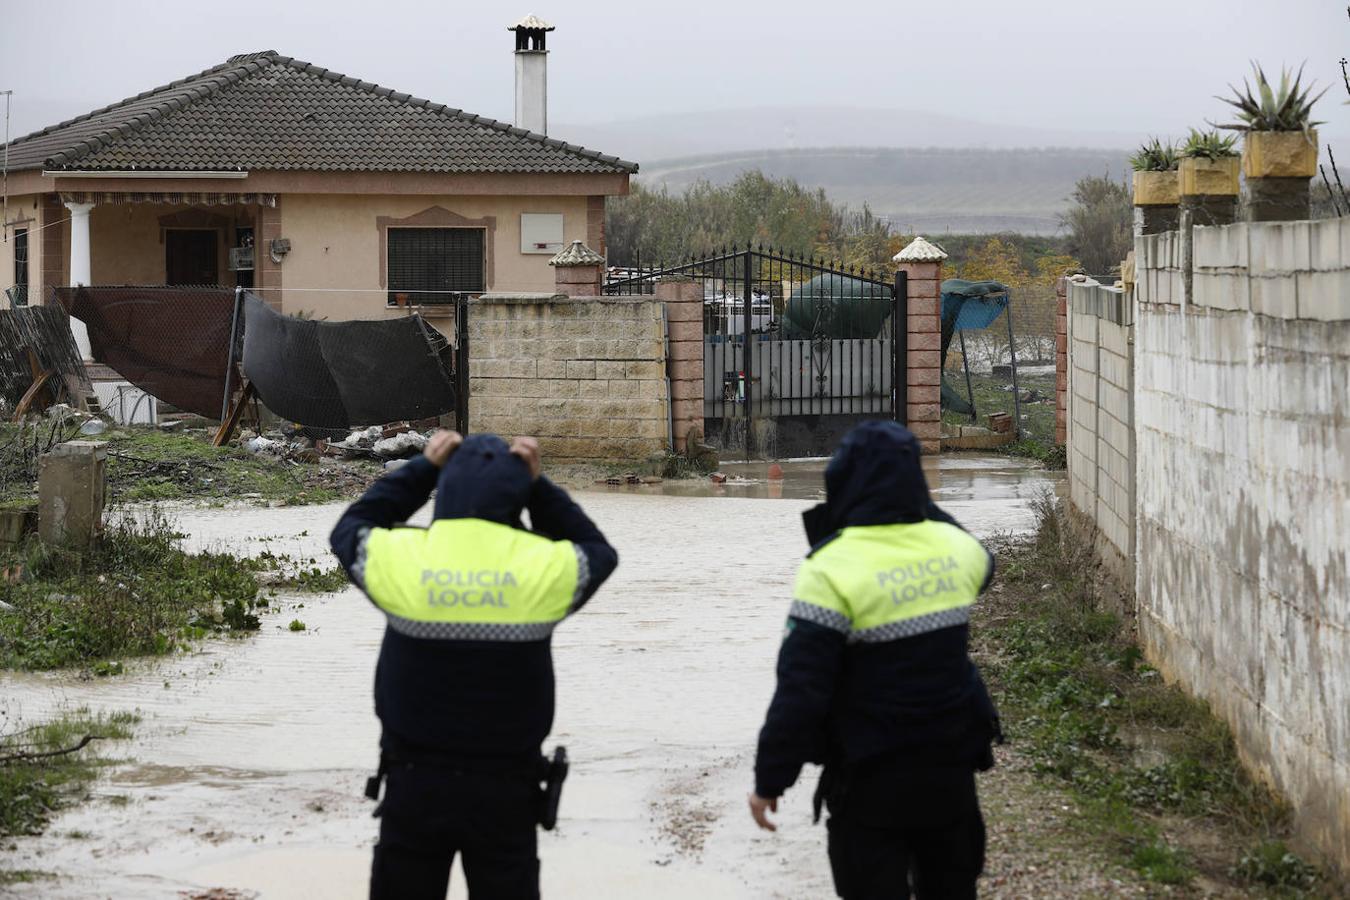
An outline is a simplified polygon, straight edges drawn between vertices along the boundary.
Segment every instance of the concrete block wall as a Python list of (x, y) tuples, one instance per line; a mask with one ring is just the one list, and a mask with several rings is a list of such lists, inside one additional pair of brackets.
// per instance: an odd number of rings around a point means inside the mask
[(1288, 798), (1300, 838), (1350, 873), (1350, 530), (1350, 230), (1341, 218), (1315, 222), (1259, 223), (1209, 227), (1136, 239), (1138, 280), (1135, 402), (1138, 490), (1137, 593), (1140, 635), (1149, 657), (1165, 674), (1205, 699), (1233, 728), (1244, 760)]
[(1069, 279), (1061, 276), (1056, 282), (1056, 353), (1056, 425), (1055, 442), (1060, 445), (1067, 444), (1069, 395), (1068, 386), (1068, 319), (1067, 298)]
[(1067, 331), (1067, 414), (1066, 431), (1070, 503), (1076, 512), (1090, 523), (1100, 556), (1126, 589), (1134, 583), (1135, 517), (1134, 362), (1133, 312), (1129, 297), (1120, 290), (1083, 279), (1066, 283)]
[(652, 298), (487, 294), (471, 303), (469, 317), (470, 345), (470, 423), (473, 431), (538, 437), (542, 453), (553, 462), (639, 461), (663, 454), (671, 444), (663, 303)]

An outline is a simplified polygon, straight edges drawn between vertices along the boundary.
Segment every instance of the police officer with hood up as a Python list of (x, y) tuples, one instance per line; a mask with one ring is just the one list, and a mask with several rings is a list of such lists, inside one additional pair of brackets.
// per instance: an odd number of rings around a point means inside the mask
[(993, 575), (993, 557), (931, 501), (914, 435), (893, 421), (860, 424), (845, 437), (825, 470), (826, 502), (804, 514), (811, 551), (799, 571), (777, 667), (777, 688), (759, 738), (751, 814), (762, 829), (777, 830), (768, 817), (807, 761), (825, 764), (814, 807), (828, 806), (828, 852), (837, 893), (846, 900), (889, 898), (972, 898), (983, 866), (985, 832), (976, 794), (975, 772), (992, 767), (991, 741), (1002, 740), (994, 707), (967, 650), (970, 609)]
[[(431, 436), (423, 454), (378, 481), (342, 516), (331, 536), (332, 548), (351, 578), (387, 617), (375, 678), (375, 707), (382, 726), (380, 774), (387, 779), (373, 864), (371, 898), (445, 898), (453, 857), (459, 851), (472, 900), (538, 898), (537, 824), (540, 820), (541, 744), (550, 730), (555, 707), (550, 635), (557, 624), (580, 609), (617, 566), (617, 554), (597, 528), (564, 491), (540, 474), (539, 450), (532, 438), (518, 438), (510, 445), (495, 435), (462, 436), (445, 430)], [(399, 527), (426, 502), (435, 488), (434, 520), (429, 528)], [(529, 511), (532, 531), (521, 524), (523, 510)]]

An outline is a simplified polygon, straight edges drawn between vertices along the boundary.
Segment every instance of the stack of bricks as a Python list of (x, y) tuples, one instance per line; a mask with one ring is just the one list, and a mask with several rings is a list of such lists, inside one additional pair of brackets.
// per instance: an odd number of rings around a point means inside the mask
[(941, 448), (941, 304), (940, 289), (945, 252), (921, 237), (917, 237), (894, 258), (899, 271), (907, 273), (908, 293), (908, 309), (907, 398), (906, 421), (909, 428), (918, 438), (925, 453), (938, 453)]
[(1067, 297), (1069, 278), (1065, 276), (1057, 279), (1055, 287), (1056, 295), (1056, 421), (1055, 443), (1062, 446), (1067, 443), (1068, 409), (1068, 328)]
[(687, 454), (698, 450), (687, 446), (687, 439), (692, 429), (702, 434), (704, 425), (704, 356), (703, 289), (701, 282), (686, 278), (672, 278), (659, 281), (655, 289), (655, 298), (664, 302), (668, 326), (668, 368), (672, 411), (673, 445), (674, 452)]

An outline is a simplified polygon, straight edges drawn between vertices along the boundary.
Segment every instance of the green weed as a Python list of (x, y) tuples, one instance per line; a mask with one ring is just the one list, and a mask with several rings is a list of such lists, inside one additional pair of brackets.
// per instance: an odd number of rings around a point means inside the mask
[(179, 536), (163, 518), (153, 515), (141, 520), (127, 519), (113, 526), (93, 548), (78, 548), (43, 544), (34, 537), (18, 547), (0, 551), (0, 567), (21, 572), (19, 581), (4, 588), (8, 609), (0, 610), (0, 666), (8, 668), (45, 669), (88, 664), (99, 675), (121, 674), (116, 657), (166, 654), (186, 641), (214, 632), (244, 632), (259, 628), (254, 610), (259, 604), (255, 566), (223, 553), (185, 553), (178, 545)]
[[(130, 713), (92, 714), (86, 709), (80, 709), (34, 727), (0, 736), (0, 836), (42, 833), (54, 812), (82, 797), (104, 761), (97, 756), (100, 741), (127, 739), (140, 717)], [(72, 751), (44, 757), (34, 755), (77, 748)], [(80, 746), (89, 735), (94, 739)]]

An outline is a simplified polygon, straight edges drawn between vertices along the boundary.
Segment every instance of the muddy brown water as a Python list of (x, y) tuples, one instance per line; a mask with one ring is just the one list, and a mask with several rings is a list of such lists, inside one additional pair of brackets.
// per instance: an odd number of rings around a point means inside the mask
[[(544, 896), (555, 898), (795, 898), (832, 896), (821, 828), (809, 823), (810, 774), (780, 805), (778, 834), (757, 832), (745, 811), (756, 734), (773, 688), (773, 665), (796, 566), (806, 548), (798, 514), (818, 497), (823, 461), (788, 462), (782, 483), (769, 482), (764, 464), (727, 466), (728, 483), (692, 482), (586, 490), (577, 496), (620, 551), (621, 567), (585, 610), (554, 635), (559, 705), (550, 744), (565, 743), (573, 760), (559, 828), (540, 840)], [(104, 749), (122, 759), (96, 786), (93, 800), (60, 815), (45, 835), (0, 845), (0, 867), (59, 872), (61, 879), (8, 888), (18, 897), (184, 897), (211, 888), (231, 889), (238, 898), (364, 898), (376, 823), (361, 790), (376, 761), (378, 729), (370, 701), (382, 617), (352, 588), (327, 596), (289, 596), (248, 640), (210, 640), (188, 655), (132, 664), (125, 676), (83, 682), (71, 674), (0, 674), (7, 717), (35, 721), (63, 707), (140, 711), (144, 719), (132, 741)], [(938, 500), (978, 536), (1023, 532), (1033, 525), (1032, 499), (1059, 484), (1057, 475), (1005, 457), (945, 456), (929, 473)], [(327, 564), (326, 537), (343, 506), (285, 508), (167, 509), (193, 546), (313, 556)], [(466, 896), (457, 864), (450, 897)], [(303, 633), (286, 630), (293, 617), (307, 623)]]

